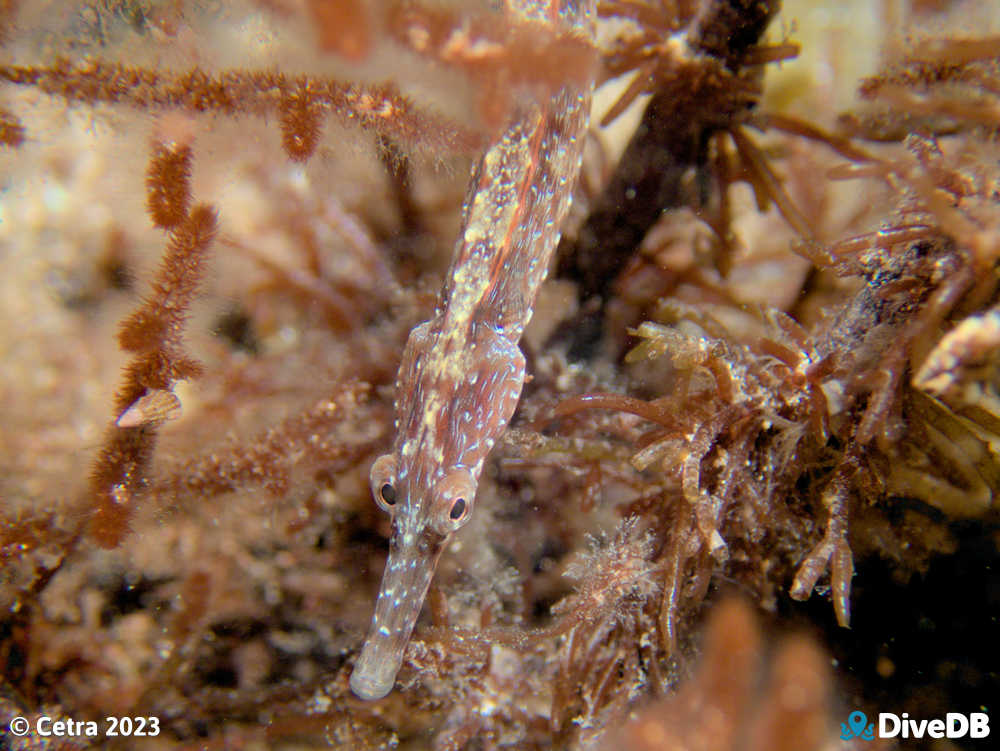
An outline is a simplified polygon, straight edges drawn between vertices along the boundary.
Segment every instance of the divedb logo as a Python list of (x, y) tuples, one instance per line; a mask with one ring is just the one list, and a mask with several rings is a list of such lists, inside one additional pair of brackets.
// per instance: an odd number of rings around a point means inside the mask
[(870, 723), (865, 713), (855, 710), (848, 717), (847, 722), (841, 723), (841, 739), (846, 741), (856, 738), (869, 741), (876, 737), (887, 738), (919, 739), (924, 738), (964, 738), (981, 739), (989, 736), (989, 715), (985, 713), (947, 713), (944, 719), (919, 720), (911, 719), (908, 714), (879, 713), (877, 727), (874, 722)]

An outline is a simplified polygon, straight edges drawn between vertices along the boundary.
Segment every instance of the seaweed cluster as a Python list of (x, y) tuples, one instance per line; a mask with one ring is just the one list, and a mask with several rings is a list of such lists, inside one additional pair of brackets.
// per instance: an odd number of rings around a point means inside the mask
[[(386, 554), (388, 524), (369, 496), (367, 470), (392, 439), (393, 379), (409, 329), (427, 318), (453, 242), (469, 161), (505, 121), (514, 102), (581, 73), (579, 40), (507, 20), (485, 4), (345, 0), (227, 4), (195, 0), (0, 4), (0, 245), (4, 260), (3, 317), (21, 322), (4, 337), (0, 490), (0, 728), (15, 716), (100, 720), (109, 715), (159, 717), (158, 737), (118, 740), (120, 748), (822, 748), (849, 707), (935, 716), (973, 709), (997, 688), (997, 667), (976, 656), (998, 606), (988, 572), (997, 544), (1000, 303), (1000, 37), (953, 30), (969, 2), (911, 3), (904, 20), (884, 14), (881, 69), (862, 81), (850, 110), (802, 114), (769, 92), (769, 77), (801, 51), (793, 38), (774, 39), (780, 2), (610, 0), (600, 3), (601, 101), (571, 224), (525, 340), (531, 383), (481, 482), (477, 513), (445, 554), (394, 691), (378, 703), (359, 702), (347, 687)], [(951, 636), (932, 665), (881, 601)], [(737, 591), (786, 634), (769, 655), (755, 615), (721, 595)], [(106, 741), (6, 737), (5, 748), (89, 748)], [(939, 571), (959, 571), (974, 591), (957, 615)], [(616, 142), (608, 133), (632, 111), (639, 123)], [(910, 663), (936, 677), (920, 698)], [(831, 674), (826, 649), (852, 674)], [(968, 623), (969, 644), (944, 623)]]

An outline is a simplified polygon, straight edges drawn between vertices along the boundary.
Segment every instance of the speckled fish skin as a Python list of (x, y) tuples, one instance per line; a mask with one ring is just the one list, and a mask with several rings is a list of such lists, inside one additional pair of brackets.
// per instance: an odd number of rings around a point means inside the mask
[[(391, 452), (373, 465), (372, 484), (377, 501), (382, 487), (390, 486), (391, 508), (385, 499), (380, 502), (393, 516), (390, 550), (370, 631), (349, 681), (353, 692), (363, 699), (379, 699), (390, 692), (440, 556), (451, 534), (469, 519), (484, 461), (514, 413), (524, 381), (525, 361), (518, 344), (555, 249), (579, 171), (590, 106), (590, 88), (568, 84), (544, 101), (526, 102), (517, 109), (509, 126), (474, 169), (465, 208), (462, 234), (434, 317), (413, 330), (406, 346), (397, 381), (396, 438)], [(520, 0), (511, 9), (525, 17), (562, 25), (592, 39), (595, 0)]]

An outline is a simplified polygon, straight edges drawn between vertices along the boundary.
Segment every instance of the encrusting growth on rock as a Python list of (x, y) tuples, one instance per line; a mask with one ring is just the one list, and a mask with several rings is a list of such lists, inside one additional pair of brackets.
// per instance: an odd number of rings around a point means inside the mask
[(110, 427), (92, 472), (89, 494), (95, 507), (89, 533), (102, 547), (113, 548), (121, 542), (148, 482), (148, 473), (159, 424), (181, 408), (172, 390), (175, 381), (197, 377), (202, 367), (185, 352), (181, 342), (187, 312), (203, 274), (209, 250), (217, 230), (216, 211), (204, 204), (187, 211), (190, 200), (189, 176), (191, 155), (190, 146), (173, 147), (156, 143), (147, 174), (147, 207), (156, 225), (170, 230), (167, 248), (151, 290), (140, 307), (121, 324), (118, 337), (121, 348), (135, 355), (125, 369), (124, 380), (115, 399), (116, 422)]
[(415, 149), (470, 151), (482, 142), (477, 132), (417, 107), (390, 85), (355, 85), (331, 79), (262, 71), (234, 70), (212, 73), (196, 67), (184, 72), (158, 71), (98, 60), (90, 60), (76, 64), (64, 59), (47, 66), (24, 66), (0, 64), (0, 80), (30, 86), (72, 102), (92, 105), (100, 103), (120, 104), (144, 110), (178, 110), (191, 113), (212, 112), (228, 116), (253, 115), (257, 116), (280, 115), (284, 143), (290, 157), (299, 160), (307, 158), (318, 136), (320, 116), (331, 114)]
[(191, 145), (185, 144), (155, 142), (152, 147), (153, 152), (151, 156), (146, 178), (147, 200), (147, 209), (155, 225), (160, 228), (170, 230), (182, 222), (188, 216), (190, 205), (190, 181), (192, 154)]

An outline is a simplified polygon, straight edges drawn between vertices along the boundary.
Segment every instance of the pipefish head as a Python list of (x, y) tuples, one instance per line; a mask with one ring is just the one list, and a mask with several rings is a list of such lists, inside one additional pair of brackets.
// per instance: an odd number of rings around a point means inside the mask
[(393, 516), (389, 553), (370, 631), (350, 678), (351, 688), (357, 696), (369, 700), (382, 698), (391, 691), (439, 558), (451, 534), (469, 520), (475, 499), (476, 480), (468, 469), (459, 466), (444, 473), (402, 473), (395, 454), (386, 454), (373, 464), (371, 472), (372, 490), (378, 505)]
[(488, 325), (459, 331), (460, 335), (435, 334), (431, 322), (413, 329), (401, 364), (397, 398), (397, 438), (392, 452), (376, 460), (371, 469), (372, 492), (378, 505), (393, 516), (389, 554), (369, 634), (351, 676), (351, 690), (364, 699), (380, 699), (391, 690), (439, 558), (451, 535), (471, 518), (483, 462), (514, 413), (524, 379), (524, 359), (516, 345)]

